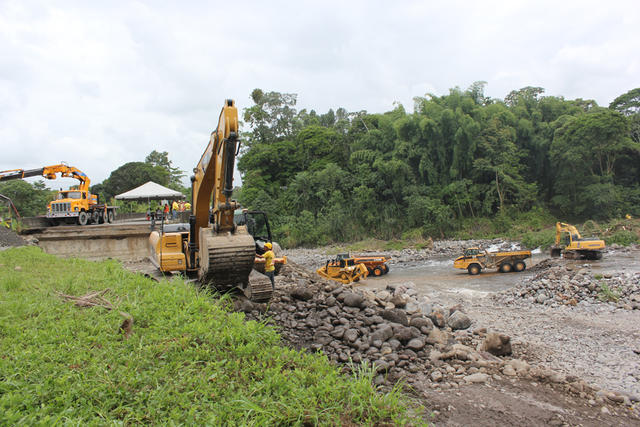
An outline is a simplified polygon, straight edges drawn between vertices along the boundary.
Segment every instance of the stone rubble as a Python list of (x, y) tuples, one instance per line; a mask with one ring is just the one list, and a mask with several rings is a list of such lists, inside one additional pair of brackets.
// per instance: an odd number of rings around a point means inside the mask
[(284, 342), (294, 348), (321, 351), (330, 359), (350, 370), (363, 363), (375, 369), (375, 383), (388, 386), (400, 381), (425, 387), (448, 389), (471, 383), (488, 383), (505, 378), (520, 378), (539, 383), (555, 384), (580, 397), (593, 400), (597, 404), (623, 402), (632, 402), (637, 396), (607, 391), (605, 395), (597, 396), (599, 389), (576, 377), (568, 377), (561, 373), (541, 366), (532, 366), (526, 361), (514, 357), (509, 336), (481, 328), (471, 329), (473, 322), (460, 306), (445, 308), (423, 296), (419, 296), (411, 282), (389, 285), (385, 290), (363, 290), (323, 279), (291, 261), (276, 279), (276, 291), (269, 305), (251, 303), (245, 300), (236, 300), (236, 308), (244, 312), (248, 319), (265, 320), (276, 327)]
[(539, 304), (552, 307), (603, 304), (608, 304), (619, 309), (634, 310), (640, 310), (640, 273), (622, 272), (614, 275), (609, 273), (600, 274), (592, 269), (592, 264), (586, 262), (578, 269), (557, 259), (547, 259), (535, 266), (536, 275), (526, 279), (513, 288), (494, 295), (493, 298), (507, 304), (516, 304), (520, 303)]

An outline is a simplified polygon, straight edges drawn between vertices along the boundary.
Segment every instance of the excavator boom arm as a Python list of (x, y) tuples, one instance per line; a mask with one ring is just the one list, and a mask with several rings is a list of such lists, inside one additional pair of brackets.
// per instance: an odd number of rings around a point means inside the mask
[(226, 100), (221, 112), (217, 128), (211, 135), (209, 143), (196, 167), (192, 178), (193, 206), (192, 210), (195, 217), (195, 228), (190, 231), (198, 240), (199, 229), (209, 226), (210, 206), (213, 221), (217, 231), (230, 231), (234, 228), (233, 219), (233, 211), (237, 206), (231, 202), (231, 198), (233, 187), (233, 170), (239, 142), (238, 135), (238, 113), (233, 100)]

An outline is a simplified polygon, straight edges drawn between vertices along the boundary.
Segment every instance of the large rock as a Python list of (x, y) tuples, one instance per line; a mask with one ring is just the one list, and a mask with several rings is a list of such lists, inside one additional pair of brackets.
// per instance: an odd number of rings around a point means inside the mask
[(471, 319), (464, 313), (460, 311), (455, 311), (449, 318), (446, 323), (454, 330), (460, 330), (469, 328), (471, 325)]
[(391, 322), (401, 324), (408, 327), (409, 322), (406, 314), (403, 310), (399, 309), (391, 309), (389, 310), (383, 310), (380, 315), (385, 319)]
[(383, 342), (387, 340), (393, 336), (393, 330), (391, 326), (386, 324), (383, 324), (380, 328), (373, 332), (370, 337), (370, 342), (381, 341)]
[(356, 341), (358, 338), (358, 334), (359, 336), (358, 330), (354, 329), (348, 329), (348, 330), (344, 332), (343, 339), (348, 342), (352, 343)]
[(394, 295), (391, 300), (391, 301), (395, 306), (400, 308), (405, 307), (408, 301), (408, 299), (405, 295), (401, 294), (403, 295)]
[(394, 338), (404, 344), (408, 342), (417, 335), (413, 332), (415, 331), (409, 327), (399, 327), (394, 333)]
[(486, 351), (494, 355), (499, 356), (508, 355), (512, 354), (512, 350), (509, 336), (502, 334), (492, 332), (487, 334), (481, 346), (481, 350)]
[(433, 345), (434, 344), (447, 344), (448, 340), (448, 334), (445, 332), (437, 328), (433, 328), (429, 333), (428, 338), (427, 336), (426, 342)]
[(478, 372), (464, 377), (464, 381), (468, 383), (485, 383), (488, 379), (489, 378), (488, 374)]
[(421, 317), (412, 317), (410, 321), (410, 325), (420, 329), (423, 327), (425, 327), (430, 330), (434, 326), (432, 322), (429, 318)]
[(418, 351), (424, 348), (425, 344), (425, 342), (420, 338), (414, 338), (409, 341), (407, 345), (408, 348), (415, 351)]
[(355, 293), (347, 293), (344, 297), (344, 302), (343, 300), (344, 305), (351, 307), (355, 307), (360, 308), (362, 307), (364, 302), (364, 298), (362, 295)]
[(428, 316), (436, 327), (437, 326), (439, 328), (443, 328), (446, 324), (446, 320), (444, 312), (440, 309), (434, 309)]
[(296, 299), (300, 300), (305, 301), (309, 300), (313, 298), (313, 292), (309, 289), (305, 287), (295, 287), (291, 292), (291, 296)]

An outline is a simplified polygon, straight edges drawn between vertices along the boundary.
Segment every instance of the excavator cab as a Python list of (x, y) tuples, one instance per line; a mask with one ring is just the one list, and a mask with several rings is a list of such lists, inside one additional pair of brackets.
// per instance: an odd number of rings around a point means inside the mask
[(275, 268), (275, 275), (279, 274), (282, 267), (286, 264), (287, 260), (286, 256), (280, 257), (281, 249), (279, 245), (273, 241), (269, 223), (266, 213), (262, 211), (252, 211), (245, 209), (237, 209), (234, 213), (234, 223), (238, 226), (245, 226), (249, 234), (253, 237), (255, 242), (256, 258), (254, 264), (254, 269), (259, 272), (264, 273), (264, 265), (265, 261), (262, 256), (267, 250), (264, 245), (268, 242), (272, 243), (273, 247), (273, 251), (276, 256), (274, 260)]

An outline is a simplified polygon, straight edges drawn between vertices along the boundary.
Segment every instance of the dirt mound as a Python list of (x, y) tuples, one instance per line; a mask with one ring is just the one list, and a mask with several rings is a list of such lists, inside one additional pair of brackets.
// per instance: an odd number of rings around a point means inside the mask
[(12, 247), (28, 245), (26, 241), (12, 230), (2, 226), (0, 226), (0, 247)]

